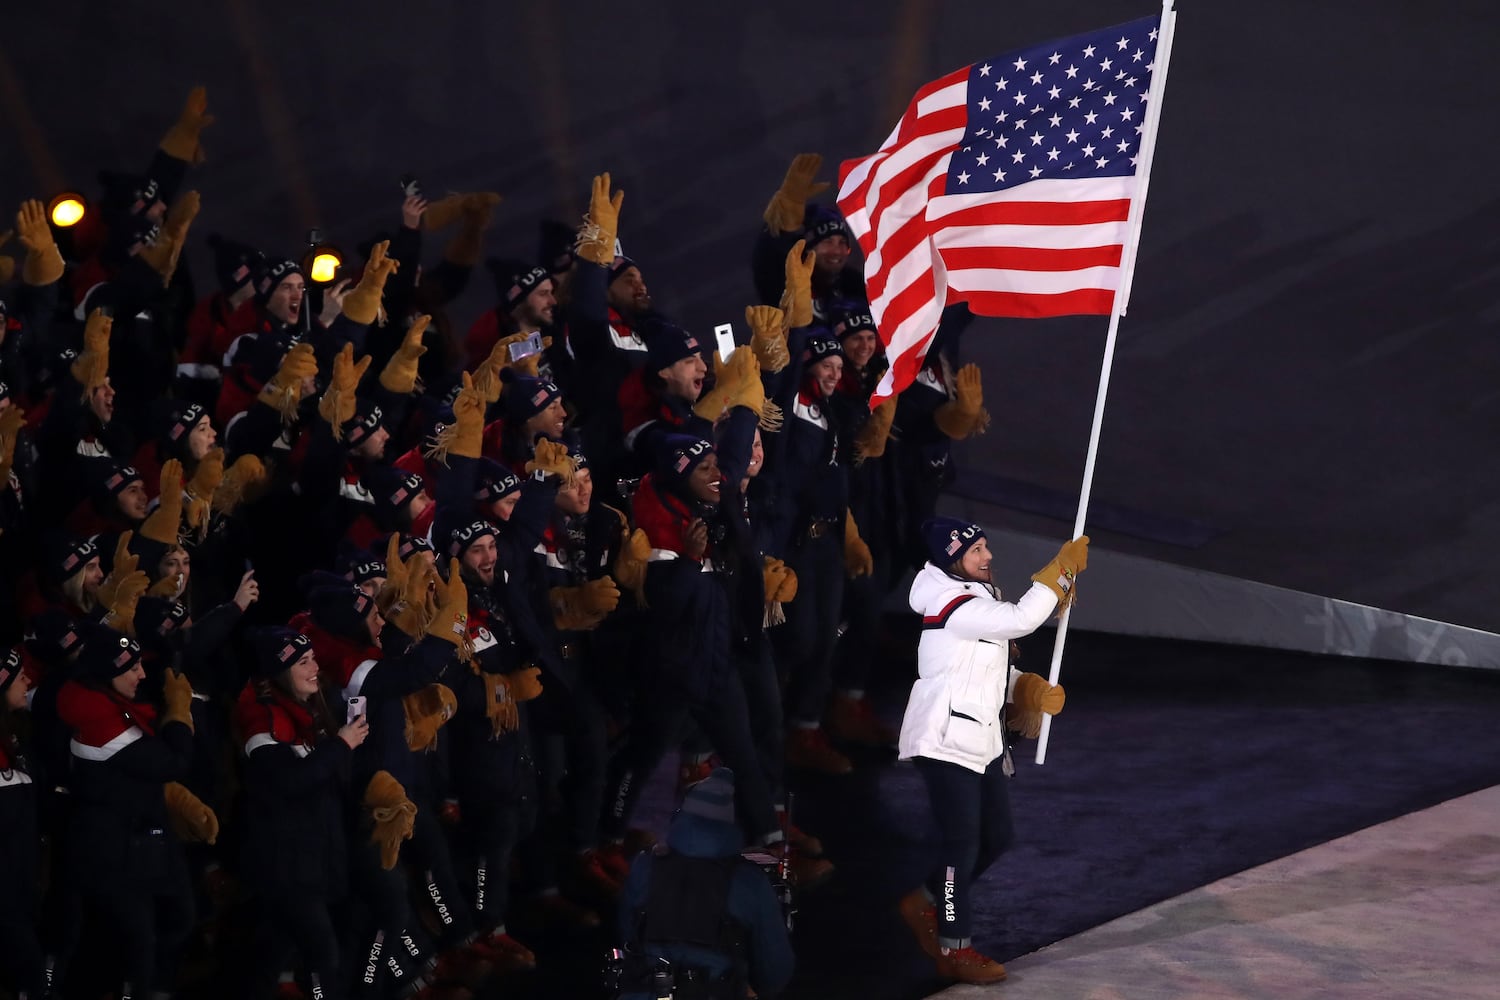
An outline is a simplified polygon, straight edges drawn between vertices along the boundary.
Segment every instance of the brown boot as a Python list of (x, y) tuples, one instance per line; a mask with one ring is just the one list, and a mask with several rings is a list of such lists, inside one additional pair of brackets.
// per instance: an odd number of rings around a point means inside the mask
[(856, 697), (845, 694), (836, 694), (831, 705), (828, 718), (829, 730), (835, 738), (849, 743), (878, 748), (889, 748), (898, 745), (899, 733), (876, 716), (868, 699), (862, 696)]
[(829, 742), (826, 735), (821, 728), (799, 728), (791, 729), (787, 739), (785, 759), (786, 766), (813, 771), (832, 776), (842, 776), (852, 772), (853, 766), (849, 759), (835, 749)]
[(1007, 974), (1003, 965), (983, 955), (972, 947), (955, 949), (941, 949), (936, 959), (937, 971), (940, 976), (968, 984), (985, 985), (1005, 980)]
[(923, 952), (930, 958), (936, 959), (940, 956), (935, 905), (927, 897), (926, 893), (919, 887), (905, 895), (899, 902), (899, 911), (904, 921), (912, 932)]

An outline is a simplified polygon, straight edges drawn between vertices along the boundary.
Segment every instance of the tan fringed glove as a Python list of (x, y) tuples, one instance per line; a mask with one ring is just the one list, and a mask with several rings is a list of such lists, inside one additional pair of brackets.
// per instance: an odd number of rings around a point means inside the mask
[(189, 190), (180, 196), (171, 208), (155, 239), (147, 246), (138, 251), (137, 256), (161, 276), (164, 289), (170, 284), (186, 242), (188, 229), (200, 210), (200, 197), (198, 192)]
[(163, 724), (175, 721), (184, 723), (191, 730), (195, 729), (191, 712), (193, 688), (187, 678), (181, 673), (169, 667), (164, 674), (163, 689), (164, 711), (162, 717)]
[(481, 212), (491, 213), (503, 201), (502, 196), (495, 192), (452, 193), (429, 203), (423, 215), (423, 228), (428, 231), (443, 229), (454, 223)]
[(398, 860), (402, 841), (412, 839), (417, 806), (407, 797), (404, 787), (389, 772), (382, 770), (373, 775), (364, 793), (363, 804), (370, 811), (373, 822), (371, 841), (379, 847), (382, 868), (389, 871), (394, 868)]
[(796, 573), (781, 560), (766, 555), (763, 565), (763, 584), (765, 597), (768, 602), (787, 603), (795, 597), (797, 585)]
[(354, 417), (357, 406), (357, 387), (373, 360), (368, 354), (355, 362), (353, 355), (353, 344), (346, 342), (334, 359), (329, 385), (319, 403), (318, 413), (330, 425), (335, 440), (343, 440), (343, 424)]
[(636, 529), (625, 535), (612, 568), (612, 575), (619, 585), (630, 590), (636, 595), (638, 603), (642, 600), (652, 545), (646, 533), (643, 529)]
[(110, 342), (112, 327), (112, 317), (105, 315), (102, 309), (97, 308), (91, 311), (85, 325), (83, 350), (71, 365), (70, 372), (83, 389), (81, 398), (86, 399), (93, 390), (104, 384), (107, 379), (110, 359)]
[(457, 711), (457, 701), (453, 691), (443, 684), (431, 684), (403, 697), (403, 708), (405, 719), (405, 736), (408, 747), (413, 751), (427, 751), (435, 748), (439, 731)]
[(540, 469), (546, 476), (560, 476), (564, 487), (573, 484), (578, 462), (569, 454), (565, 444), (544, 438), (536, 443), (533, 459), (526, 463), (524, 471), (529, 475)]
[(860, 536), (858, 527), (851, 512), (846, 514), (845, 521), (844, 557), (847, 575), (852, 578), (856, 578), (872, 574), (874, 570), (873, 558), (869, 548)]
[(281, 416), (284, 423), (290, 423), (295, 419), (303, 394), (304, 383), (308, 379), (316, 376), (318, 371), (314, 349), (310, 343), (300, 342), (292, 347), (282, 359), (274, 376), (263, 387), (258, 395), (259, 402), (276, 410)]
[(243, 501), (255, 499), (269, 477), (261, 458), (253, 454), (246, 454), (237, 459), (225, 472), (218, 486), (213, 492), (210, 504), (211, 511), (226, 515), (232, 513)]
[(400, 532), (394, 532), (388, 537), (384, 563), (386, 571), (383, 584), (375, 596), (376, 605), (382, 616), (389, 620), (391, 607), (397, 603), (407, 582), (407, 568), (400, 560)]
[(814, 318), (812, 300), (811, 282), (816, 260), (815, 253), (805, 250), (805, 240), (798, 240), (789, 251), (785, 263), (785, 276), (786, 284), (780, 305), (786, 316), (787, 329), (794, 329), (810, 325)]
[(13, 405), (0, 412), (0, 492), (7, 488), (21, 431), (25, 426), (24, 411)]
[(490, 226), (493, 210), (500, 202), (500, 195), (491, 192), (463, 195), (460, 204), (460, 228), (444, 249), (444, 259), (458, 267), (471, 268), (477, 264), (482, 253), (484, 234)]
[(694, 406), (694, 414), (713, 423), (737, 405), (748, 407), (760, 418), (764, 417), (768, 406), (759, 366), (750, 347), (741, 345), (725, 360), (715, 353), (715, 380), (713, 389), (703, 395)]
[(149, 588), (149, 578), (144, 571), (134, 570), (116, 577), (116, 573), (112, 570), (107, 602), (105, 588), (102, 584), (98, 593), (99, 604), (107, 609), (103, 624), (133, 638), (136, 634), (134, 620), (139, 601)]
[(430, 315), (421, 315), (414, 319), (399, 347), (384, 367), (379, 377), (380, 384), (388, 391), (397, 395), (406, 395), (417, 391), (419, 360), (428, 350), (421, 342), (430, 322)]
[(803, 153), (795, 156), (786, 173), (783, 182), (768, 204), (762, 216), (772, 237), (800, 229), (803, 224), (806, 204), (813, 198), (831, 187), (830, 183), (813, 181), (822, 166), (823, 158), (820, 154)]
[(872, 458), (877, 458), (884, 455), (897, 406), (897, 397), (893, 396), (877, 406), (858, 433), (855, 440), (856, 463)]
[(501, 339), (494, 346), (487, 357), (472, 373), (472, 384), (486, 406), (499, 401), (503, 386), (500, 373), (509, 363), (508, 345), (525, 339), (528, 334), (516, 334)]
[(177, 122), (166, 132), (158, 147), (170, 157), (195, 165), (203, 162), (204, 156), (200, 141), (201, 131), (215, 122), (214, 116), (207, 112), (206, 89), (200, 85), (190, 90), (183, 109)]
[[(435, 614), (432, 591), (437, 575), (420, 553), (415, 553), (403, 565), (398, 558), (392, 563), (387, 564), (387, 584), (377, 597), (377, 607), (383, 600), (387, 602), (382, 610), (383, 617), (411, 639), (419, 639), (426, 634)], [(399, 542), (393, 535), (393, 543), (399, 553)]]
[(225, 457), (223, 448), (215, 447), (208, 452), (199, 463), (186, 488), (186, 507), (187, 525), (202, 536), (207, 530), (209, 524), (213, 498), (225, 475), (224, 465)]
[(782, 371), (790, 362), (787, 340), (787, 326), (785, 314), (775, 306), (748, 306), (745, 312), (747, 323), (752, 333), (750, 347), (762, 371), (773, 374)]
[(955, 376), (955, 397), (937, 408), (934, 414), (934, 420), (940, 430), (951, 439), (960, 440), (976, 433), (983, 433), (988, 426), (989, 416), (983, 405), (982, 377), (978, 366), (971, 363), (960, 369)]
[(168, 546), (179, 545), (179, 539), (183, 505), (182, 486), (183, 472), (180, 460), (170, 459), (162, 465), (159, 482), (159, 499), (158, 506), (143, 523), (138, 531), (141, 536)]
[(52, 285), (64, 275), (65, 264), (56, 244), (48, 222), (45, 208), (40, 200), (31, 199), (22, 202), (16, 216), (16, 228), (20, 241), (26, 247), (26, 253), (22, 266), (22, 279), (25, 284), (37, 287)]
[(426, 457), (446, 464), (448, 454), (476, 459), (482, 454), (483, 442), (485, 401), (482, 391), (475, 386), (473, 378), (468, 372), (461, 373), (462, 387), (453, 404), (454, 420), (442, 428), (425, 451)]
[(215, 844), (219, 833), (219, 822), (215, 812), (181, 783), (171, 782), (163, 785), (164, 797), (173, 831), (183, 842)]
[(549, 600), (553, 613), (555, 626), (562, 631), (585, 631), (595, 629), (608, 614), (617, 608), (620, 597), (620, 591), (611, 577), (607, 575), (578, 586), (552, 588), (549, 592)]
[(471, 659), (472, 649), (467, 630), (467, 614), (468, 598), (467, 589), (461, 577), (460, 564), (456, 557), (450, 560), (448, 580), (444, 582), (441, 578), (429, 577), (429, 581), (434, 588), (437, 606), (436, 611), (426, 628), (426, 634), (440, 638), (454, 645), (458, 651), (460, 659), (466, 662)]
[(619, 214), (623, 201), (623, 191), (615, 191), (611, 196), (611, 180), (609, 172), (594, 176), (591, 190), (589, 211), (579, 232), (575, 245), (575, 252), (578, 257), (605, 268), (612, 265), (615, 253)]
[(1010, 702), (1021, 713), (1035, 712), (1050, 715), (1058, 715), (1064, 707), (1065, 693), (1061, 685), (1051, 685), (1047, 679), (1038, 674), (1026, 672), (1020, 672), (1013, 688)]
[(383, 318), (382, 296), (386, 281), (398, 268), (398, 260), (387, 256), (389, 240), (376, 243), (372, 248), (358, 285), (346, 295), (342, 308), (343, 314), (355, 323), (368, 326)]
[(512, 694), (508, 674), (485, 673), (480, 676), (485, 688), (486, 704), (486, 714), (492, 726), (492, 735), (498, 737), (505, 733), (514, 732), (519, 726), (519, 708), (516, 700)]
[(1076, 597), (1076, 576), (1086, 568), (1089, 537), (1084, 535), (1064, 544), (1055, 558), (1030, 578), (1034, 581), (1041, 583), (1051, 589), (1058, 598), (1058, 615), (1071, 606)]

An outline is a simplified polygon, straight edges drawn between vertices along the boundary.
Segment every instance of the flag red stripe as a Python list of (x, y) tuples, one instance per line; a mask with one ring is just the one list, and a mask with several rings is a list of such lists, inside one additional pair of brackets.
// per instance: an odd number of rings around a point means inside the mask
[[(1031, 294), (1011, 292), (976, 291), (967, 293), (951, 292), (952, 301), (968, 301), (971, 311), (980, 315), (1004, 317), (1043, 318), (1078, 315), (1108, 315), (1112, 311), (1115, 293), (1113, 289), (1083, 289), (1072, 292), (1055, 294)], [(914, 379), (918, 367), (911, 373)]]
[[(867, 275), (867, 297), (873, 303), (884, 295), (893, 268), (927, 239), (929, 225), (922, 214), (913, 217), (887, 236), (881, 247), (881, 270), (873, 275)], [(885, 305), (886, 318), (877, 320), (881, 328), (894, 331), (909, 312), (892, 312), (892, 305)], [(929, 199), (946, 184), (946, 177), (940, 173), (929, 182)], [(930, 265), (922, 277), (912, 283), (910, 287), (925, 287), (930, 295)], [(931, 169), (932, 163), (928, 162), (927, 169)]]
[(1087, 225), (1128, 221), (1130, 203), (1128, 199), (1082, 202), (999, 202), (975, 206), (942, 216), (940, 222), (945, 227), (993, 225), (1029, 225), (1046, 226)]
[(942, 259), (950, 272), (968, 269), (1036, 271), (1068, 271), (1100, 266), (1117, 267), (1121, 264), (1123, 246), (1118, 245), (1075, 249), (1060, 249), (1013, 247), (967, 247), (945, 248), (941, 250)]

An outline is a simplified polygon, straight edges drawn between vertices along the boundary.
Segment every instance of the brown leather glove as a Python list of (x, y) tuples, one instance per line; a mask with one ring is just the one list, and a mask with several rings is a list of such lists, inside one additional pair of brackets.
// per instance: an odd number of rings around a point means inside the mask
[(1012, 692), (1010, 702), (1022, 713), (1037, 712), (1055, 716), (1061, 712), (1065, 701), (1065, 692), (1061, 685), (1053, 686), (1041, 675), (1022, 671), (1018, 676)]
[(25, 284), (37, 287), (52, 285), (64, 275), (65, 264), (56, 244), (48, 222), (45, 208), (40, 200), (33, 199), (22, 202), (16, 217), (16, 229), (20, 240), (27, 250), (22, 266), (22, 279)]
[(443, 427), (426, 450), (426, 456), (446, 464), (448, 454), (471, 458), (480, 458), (483, 446), (485, 401), (483, 391), (475, 386), (473, 378), (468, 372), (461, 373), (462, 387), (453, 404), (454, 420)]
[(111, 571), (110, 579), (100, 586), (98, 594), (100, 605), (107, 609), (102, 623), (133, 638), (136, 634), (134, 619), (139, 601), (149, 588), (149, 578), (144, 571), (136, 570), (117, 576), (118, 569)]
[(613, 264), (618, 228), (618, 219), (623, 200), (623, 191), (616, 191), (611, 195), (611, 180), (609, 172), (594, 176), (592, 184), (589, 211), (575, 243), (575, 252), (578, 257), (600, 266), (609, 267)]
[(501, 200), (498, 194), (491, 192), (465, 194), (460, 201), (460, 228), (444, 249), (443, 259), (461, 268), (473, 268), (482, 256), (484, 234), (490, 226), (493, 210)]
[(343, 440), (343, 424), (355, 417), (357, 405), (357, 388), (373, 359), (367, 354), (356, 363), (353, 356), (353, 343), (346, 342), (334, 359), (329, 385), (319, 403), (318, 414), (330, 425), (335, 440)]
[(1035, 739), (1039, 737), (1042, 724), (1043, 713), (1039, 711), (1021, 711), (1011, 707), (1005, 712), (1006, 728), (1024, 738)]
[(164, 289), (170, 284), (186, 242), (188, 229), (200, 210), (200, 197), (198, 192), (190, 190), (181, 195), (171, 208), (164, 223), (160, 228), (154, 240), (137, 252), (137, 256), (161, 276)]
[(216, 447), (207, 452), (199, 463), (186, 487), (186, 513), (188, 526), (202, 534), (206, 533), (209, 524), (212, 500), (225, 475), (224, 465), (225, 455), (222, 448)]
[(454, 645), (465, 662), (471, 658), (472, 649), (467, 630), (467, 614), (468, 598), (467, 589), (461, 577), (460, 562), (456, 557), (450, 560), (448, 579), (445, 583), (441, 578), (429, 577), (429, 581), (435, 590), (437, 611), (426, 627), (426, 634), (440, 638)]
[(387, 585), (377, 597), (377, 607), (383, 600), (387, 602), (382, 612), (387, 621), (411, 638), (418, 639), (425, 635), (436, 611), (432, 591), (437, 575), (420, 553), (412, 555), (403, 566), (398, 557), (394, 564), (395, 583), (391, 563), (387, 564)]
[(486, 405), (493, 404), (499, 400), (503, 386), (500, 373), (509, 363), (508, 349), (510, 344), (526, 339), (527, 334), (515, 334), (501, 339), (495, 344), (486, 358), (472, 373), (472, 383)]
[(822, 166), (823, 158), (818, 154), (803, 153), (795, 156), (786, 173), (783, 182), (768, 204), (763, 214), (763, 218), (771, 235), (776, 236), (802, 228), (806, 205), (810, 200), (831, 187), (830, 183), (813, 181)]
[(977, 365), (971, 363), (960, 369), (955, 376), (955, 398), (939, 407), (934, 413), (934, 419), (941, 431), (951, 439), (959, 440), (976, 433), (983, 433), (989, 425), (989, 416), (983, 405), (983, 395), (981, 374)]
[(857, 435), (855, 441), (856, 462), (883, 456), (887, 445), (897, 406), (897, 397), (891, 397), (875, 408)]
[(547, 439), (542, 439), (536, 443), (533, 459), (527, 462), (524, 469), (528, 475), (540, 469), (546, 476), (559, 476), (564, 487), (573, 483), (577, 466), (576, 460), (570, 456), (565, 444)]
[(519, 726), (519, 707), (512, 694), (508, 675), (495, 673), (482, 673), (481, 679), (485, 689), (486, 701), (486, 714), (491, 724), (493, 736), (497, 737), (505, 733), (514, 732)]
[(780, 306), (786, 316), (786, 323), (789, 329), (804, 327), (812, 323), (814, 317), (812, 302), (811, 282), (816, 260), (815, 254), (805, 250), (805, 240), (798, 240), (789, 251), (785, 261), (785, 274), (786, 284)]
[(410, 394), (417, 390), (419, 360), (428, 350), (421, 342), (430, 322), (430, 315), (421, 315), (414, 319), (399, 347), (382, 370), (379, 380), (383, 388), (397, 395)]
[(0, 412), (0, 492), (8, 487), (9, 479), (21, 430), (25, 427), (24, 411), (13, 405)]
[(71, 365), (70, 372), (83, 389), (81, 398), (86, 399), (93, 390), (104, 384), (108, 377), (112, 318), (104, 314), (102, 309), (96, 308), (90, 314), (85, 325), (83, 350)]
[(382, 296), (386, 281), (398, 268), (398, 260), (388, 256), (389, 240), (374, 243), (358, 285), (346, 295), (342, 308), (343, 315), (359, 325), (369, 325), (383, 318)]
[(370, 811), (373, 822), (371, 841), (379, 847), (382, 869), (392, 870), (398, 862), (401, 842), (412, 838), (417, 807), (407, 796), (404, 787), (389, 772), (382, 770), (373, 775), (365, 791), (362, 804)]
[(1076, 598), (1076, 576), (1086, 568), (1089, 537), (1085, 535), (1064, 544), (1055, 558), (1030, 578), (1034, 581), (1041, 583), (1053, 590), (1058, 599), (1058, 610), (1059, 614), (1071, 605)]
[(409, 748), (414, 751), (427, 751), (436, 747), (438, 732), (457, 711), (457, 700), (451, 689), (441, 684), (431, 684), (402, 698), (405, 718), (405, 737)]
[(180, 840), (185, 842), (215, 844), (219, 833), (219, 822), (214, 811), (182, 784), (175, 782), (169, 782), (163, 786), (164, 796), (172, 828)]
[(860, 536), (858, 527), (851, 512), (846, 514), (845, 523), (844, 558), (847, 575), (852, 578), (856, 578), (872, 574), (874, 570), (873, 558), (869, 548)]
[(191, 89), (179, 118), (162, 138), (159, 148), (170, 157), (192, 164), (200, 164), (204, 158), (200, 140), (202, 130), (215, 122), (214, 116), (207, 112), (206, 89), (200, 85)]
[(451, 194), (429, 203), (423, 215), (423, 228), (428, 231), (438, 230), (465, 219), (466, 215), (473, 215), (482, 211), (492, 212), (502, 201), (502, 196), (494, 192), (470, 192)]
[(766, 555), (763, 564), (763, 585), (766, 601), (771, 602), (785, 603), (795, 597), (796, 589), (796, 575), (783, 561)]
[(253, 454), (245, 454), (236, 460), (225, 472), (211, 499), (211, 510), (223, 514), (230, 514), (246, 499), (254, 499), (260, 494), (260, 489), (268, 480), (269, 476), (260, 458)]
[(625, 536), (612, 568), (612, 575), (619, 585), (631, 590), (639, 598), (643, 591), (652, 546), (646, 532), (641, 529), (635, 529)]
[(284, 423), (290, 423), (295, 419), (303, 394), (304, 383), (310, 378), (315, 377), (318, 371), (314, 350), (311, 344), (304, 341), (294, 345), (282, 359), (274, 376), (259, 392), (258, 401), (275, 409), (282, 416)]
[(618, 606), (620, 593), (612, 578), (607, 575), (578, 586), (552, 588), (549, 592), (549, 599), (554, 615), (554, 623), (560, 631), (584, 631), (596, 628), (610, 612)]
[(752, 333), (750, 347), (762, 371), (773, 374), (782, 371), (790, 362), (787, 341), (787, 326), (785, 313), (776, 307), (760, 305), (747, 307), (745, 312), (747, 323)]
[(376, 605), (383, 617), (389, 618), (388, 612), (398, 600), (406, 583), (407, 575), (406, 566), (400, 561), (400, 532), (394, 532), (388, 537), (384, 563), (386, 571), (384, 582), (375, 596)]
[(715, 386), (694, 404), (694, 414), (713, 423), (736, 406), (746, 406), (762, 420), (771, 405), (766, 398), (759, 366), (751, 347), (741, 346), (735, 350), (727, 361), (715, 353)]
[(191, 711), (193, 689), (187, 678), (176, 670), (170, 668), (164, 673), (163, 688), (164, 711), (162, 717), (162, 724), (177, 721), (186, 724), (190, 730), (195, 729)]
[[(8, 284), (13, 279), (16, 268), (16, 260), (8, 256), (0, 256), (0, 285)], [(16, 232), (12, 229), (0, 233), (0, 248), (5, 247)]]
[(143, 537), (170, 546), (178, 546), (183, 505), (182, 484), (183, 472), (180, 460), (170, 459), (162, 465), (159, 482), (159, 500), (157, 508), (148, 516), (139, 529), (139, 534)]
[(540, 669), (534, 666), (528, 666), (508, 674), (511, 693), (517, 702), (524, 703), (540, 696), (543, 690), (543, 686), (540, 676)]

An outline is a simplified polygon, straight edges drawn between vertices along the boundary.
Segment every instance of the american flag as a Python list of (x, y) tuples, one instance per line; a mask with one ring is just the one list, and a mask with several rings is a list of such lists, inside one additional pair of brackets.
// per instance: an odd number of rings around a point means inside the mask
[(879, 152), (841, 165), (838, 203), (866, 256), (866, 279), (872, 310), (892, 364), (870, 404), (897, 394), (916, 378), (945, 305), (961, 301), (981, 315), (1027, 317), (1110, 313), (1120, 280), (1130, 203), (1134, 194), (1161, 18), (1153, 17), (1012, 52), (958, 70), (922, 87)]

